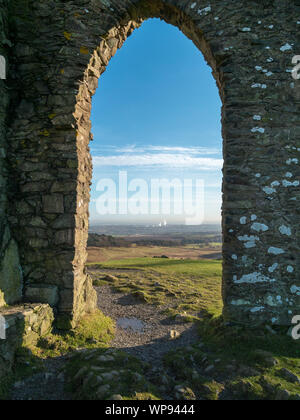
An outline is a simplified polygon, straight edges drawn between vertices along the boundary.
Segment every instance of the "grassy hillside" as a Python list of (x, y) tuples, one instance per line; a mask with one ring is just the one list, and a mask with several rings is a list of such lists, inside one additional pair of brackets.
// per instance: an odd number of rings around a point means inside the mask
[(133, 258), (98, 264), (89, 265), (89, 270), (94, 280), (95, 285), (111, 283), (117, 290), (134, 294), (146, 302), (162, 306), (167, 306), (170, 314), (175, 316), (179, 314), (185, 316), (189, 319), (192, 317), (200, 318), (205, 314), (220, 315), (222, 311), (221, 286), (222, 286), (222, 265), (221, 261), (211, 260), (177, 260), (161, 258)]

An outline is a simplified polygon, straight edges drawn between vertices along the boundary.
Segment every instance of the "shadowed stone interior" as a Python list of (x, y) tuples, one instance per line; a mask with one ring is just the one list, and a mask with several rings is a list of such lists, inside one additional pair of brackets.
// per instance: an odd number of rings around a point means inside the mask
[(201, 50), (212, 70), (223, 102), (222, 123), (224, 147), (223, 218), (224, 259), (223, 282), (224, 315), (227, 320), (255, 325), (265, 323), (290, 325), (292, 315), (300, 313), (299, 250), (299, 222), (300, 82), (291, 78), (292, 56), (300, 53), (299, 38), (300, 2), (295, 0), (233, 0), (96, 0), (72, 1), (46, 0), (0, 0), (0, 54), (7, 58), (8, 79), (0, 82), (0, 274), (0, 304), (18, 302), (22, 297), (26, 301), (48, 303), (53, 306), (60, 326), (67, 327), (74, 325), (85, 312), (95, 310), (96, 298), (91, 281), (85, 272), (89, 195), (92, 171), (89, 143), (91, 139), (91, 99), (110, 60), (132, 32), (147, 18), (158, 17), (178, 27)]

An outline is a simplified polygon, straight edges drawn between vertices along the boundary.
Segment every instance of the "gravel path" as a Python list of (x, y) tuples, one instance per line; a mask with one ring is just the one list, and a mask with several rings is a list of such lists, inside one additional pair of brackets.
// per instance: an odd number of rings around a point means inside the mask
[[(125, 329), (117, 325), (116, 336), (111, 345), (111, 346), (125, 351), (147, 362), (160, 364), (162, 357), (165, 353), (180, 347), (188, 346), (199, 340), (196, 329), (194, 324), (179, 323), (169, 318), (161, 312), (167, 307), (155, 307), (157, 306), (142, 303), (131, 295), (115, 292), (109, 285), (97, 288), (99, 304), (98, 305), (105, 315), (109, 316), (117, 322), (121, 318), (136, 319), (143, 322), (145, 326), (144, 331), (133, 331), (131, 328)], [(170, 330), (175, 330), (181, 335), (175, 340), (170, 338)]]

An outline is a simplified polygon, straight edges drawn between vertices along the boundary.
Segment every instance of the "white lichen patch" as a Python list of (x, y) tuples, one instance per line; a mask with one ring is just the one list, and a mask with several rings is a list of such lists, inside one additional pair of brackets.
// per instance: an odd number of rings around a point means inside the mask
[(279, 227), (279, 230), (282, 235), (290, 236), (292, 235), (292, 231), (291, 228), (284, 225), (283, 225)]
[(274, 255), (280, 255), (285, 253), (285, 251), (283, 249), (275, 247), (271, 247), (268, 249), (268, 253)]
[(296, 181), (292, 182), (287, 180), (283, 180), (282, 183), (283, 186), (287, 188), (288, 187), (298, 187), (300, 184), (300, 182), (298, 181)]
[(294, 267), (289, 265), (287, 268), (287, 272), (289, 273), (293, 273), (294, 271)]
[(212, 8), (211, 10), (211, 6), (207, 6), (207, 7), (198, 10), (198, 14), (202, 16), (203, 15), (205, 15), (209, 13), (210, 11), (211, 13)]
[(240, 220), (240, 224), (242, 225), (246, 225), (247, 221), (247, 218), (245, 217), (241, 217)]
[(259, 237), (255, 236), (251, 236), (245, 235), (243, 236), (239, 236), (238, 239), (240, 241), (245, 242), (244, 247), (248, 249), (256, 247), (256, 241), (260, 241)]
[(258, 132), (263, 134), (265, 131), (265, 129), (261, 127), (253, 127), (251, 130), (252, 133), (254, 133)]
[(280, 186), (280, 182), (278, 181), (274, 181), (271, 183), (271, 187), (276, 187)]
[(230, 257), (234, 260), (237, 260), (238, 258), (236, 254), (234, 254)]
[(259, 223), (253, 223), (251, 227), (251, 229), (257, 232), (264, 232), (269, 230), (269, 227), (267, 225)]
[(300, 287), (299, 287), (295, 285), (290, 288), (292, 289), (290, 289), (292, 294), (298, 294), (296, 295), (300, 296)]
[(241, 284), (245, 283), (247, 284), (266, 283), (272, 283), (276, 282), (276, 280), (266, 276), (259, 272), (254, 272), (252, 273), (243, 275), (241, 278), (242, 279), (237, 279), (237, 276), (234, 277), (234, 283), (237, 284)]
[(232, 300), (231, 304), (235, 306), (238, 306), (248, 305), (252, 304), (248, 301), (241, 299), (237, 300)]
[(286, 161), (287, 165), (296, 164), (300, 163), (299, 162), (297, 158), (291, 158)]
[(271, 267), (268, 268), (268, 271), (271, 273), (275, 272), (279, 266), (279, 265), (278, 263), (274, 263)]
[(253, 118), (254, 119), (252, 120), (261, 121), (262, 117), (259, 115), (254, 115)]
[(254, 88), (258, 88), (265, 89), (268, 87), (266, 86), (268, 85), (259, 83), (255, 83), (250, 87)]
[(253, 214), (252, 216), (251, 214), (251, 221), (253, 221), (257, 220), (257, 216)]
[(263, 190), (267, 195), (271, 195), (275, 193), (276, 193), (276, 189), (271, 187), (264, 187)]
[(293, 48), (292, 45), (291, 45), (288, 43), (287, 43), (281, 47), (280, 50), (281, 51), (283, 52), (291, 50)]
[(255, 313), (260, 312), (265, 309), (262, 305), (261, 307), (255, 307), (250, 310), (250, 312)]

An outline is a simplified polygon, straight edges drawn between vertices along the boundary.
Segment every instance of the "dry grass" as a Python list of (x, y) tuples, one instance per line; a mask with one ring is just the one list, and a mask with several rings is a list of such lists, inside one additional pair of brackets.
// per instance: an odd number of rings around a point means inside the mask
[(165, 255), (170, 258), (189, 259), (197, 260), (202, 259), (219, 259), (222, 257), (221, 252), (221, 244), (215, 243), (201, 248), (199, 245), (190, 245), (179, 247), (169, 247), (147, 246), (140, 246), (128, 248), (117, 247), (107, 248), (102, 248), (92, 247), (88, 248), (88, 263), (91, 264), (124, 259), (137, 258), (160, 256)]

